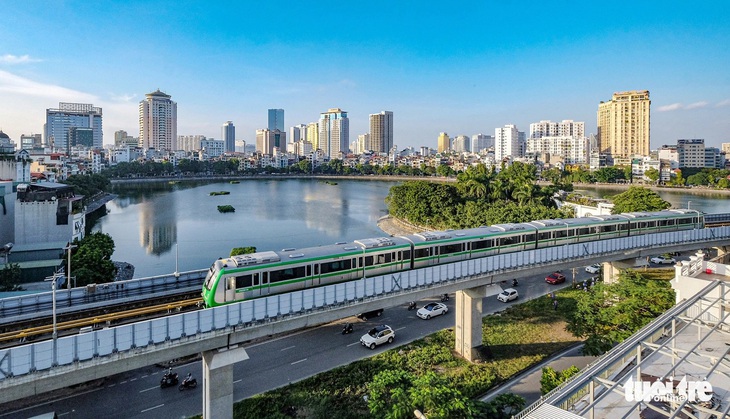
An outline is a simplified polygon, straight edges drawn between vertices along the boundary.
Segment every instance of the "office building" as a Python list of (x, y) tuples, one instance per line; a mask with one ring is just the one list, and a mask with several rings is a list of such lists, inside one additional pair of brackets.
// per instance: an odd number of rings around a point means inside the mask
[(92, 104), (68, 103), (60, 102), (58, 109), (46, 109), (46, 122), (44, 127), (46, 143), (52, 150), (70, 152), (69, 132), (71, 128), (88, 128), (92, 130), (92, 143), (90, 147), (99, 148), (103, 148), (102, 112), (102, 108), (93, 106)]
[(347, 153), (349, 142), (349, 119), (346, 111), (343, 111), (339, 108), (330, 108), (327, 112), (321, 113), (319, 123), (319, 148), (323, 151), (324, 155), (330, 158), (341, 158), (340, 153)]
[(214, 158), (218, 157), (223, 154), (226, 150), (226, 145), (225, 141), (212, 139), (201, 140), (200, 144), (200, 148), (208, 158)]
[(177, 149), (176, 141), (177, 139), (177, 103), (171, 100), (171, 96), (166, 94), (158, 89), (154, 92), (146, 94), (146, 98), (139, 103), (139, 124), (140, 130), (139, 144), (142, 148), (147, 149), (153, 148), (157, 150), (163, 150), (172, 151)]
[(483, 153), (490, 148), (494, 147), (494, 137), (480, 133), (472, 136), (471, 139), (470, 151), (476, 154)]
[(705, 167), (705, 150), (704, 139), (677, 139), (677, 151), (679, 168), (700, 168)]
[(235, 152), (235, 127), (232, 121), (228, 121), (222, 125), (222, 139), (224, 143), (224, 152)]
[(289, 143), (294, 143), (298, 142), (301, 138), (301, 131), (299, 126), (293, 126), (289, 128), (289, 133), (288, 137)]
[(42, 148), (43, 145), (42, 140), (42, 134), (32, 134), (28, 135), (22, 134), (20, 138), (20, 149), (30, 150), (34, 148)]
[(495, 160), (498, 162), (503, 159), (509, 157), (513, 158), (517, 157), (521, 157), (521, 138), (524, 138), (524, 133), (520, 133), (516, 126), (509, 123), (502, 128), (496, 128), (494, 137), (495, 145)]
[(272, 131), (277, 130), (283, 132), (285, 131), (284, 126), (284, 109), (268, 109), (268, 123), (267, 128)]
[(370, 147), (369, 149), (376, 153), (388, 153), (393, 146), (393, 112), (387, 111), (382, 111), (377, 114), (370, 114)]
[(123, 130), (119, 130), (114, 132), (114, 145), (117, 147), (129, 146), (133, 147), (137, 147), (139, 144), (139, 139), (133, 136), (129, 136), (127, 132)]
[(451, 149), (451, 145), (450, 138), (446, 132), (441, 132), (438, 137), (437, 142), (437, 151), (438, 153), (442, 153), (450, 150)]
[(597, 135), (600, 153), (611, 154), (614, 158), (630, 158), (634, 156), (645, 156), (650, 154), (650, 101), (648, 89), (639, 91), (616, 92), (610, 101), (600, 103), (597, 115), (598, 124)]
[(256, 130), (256, 151), (260, 152), (265, 155), (274, 155), (275, 148), (282, 152), (286, 152), (286, 133), (279, 130), (261, 129)]

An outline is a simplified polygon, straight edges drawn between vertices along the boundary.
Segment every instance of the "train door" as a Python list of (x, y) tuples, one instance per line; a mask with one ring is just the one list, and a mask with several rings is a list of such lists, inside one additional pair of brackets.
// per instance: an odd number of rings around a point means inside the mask
[(231, 302), (235, 300), (236, 288), (236, 277), (232, 275), (226, 278), (225, 299), (226, 302)]
[(320, 264), (316, 262), (313, 266), (312, 285), (313, 286), (319, 286), (320, 284)]
[(251, 296), (253, 297), (257, 297), (261, 295), (261, 279), (260, 281), (262, 274), (260, 273), (255, 273), (251, 276), (253, 276), (252, 281), (252, 287)]

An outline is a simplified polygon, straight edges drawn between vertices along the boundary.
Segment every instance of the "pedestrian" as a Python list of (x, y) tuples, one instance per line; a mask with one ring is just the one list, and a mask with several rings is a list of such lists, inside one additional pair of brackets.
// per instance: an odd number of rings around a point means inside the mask
[(553, 300), (553, 306), (555, 311), (557, 311), (558, 306), (558, 302), (555, 298), (555, 300)]

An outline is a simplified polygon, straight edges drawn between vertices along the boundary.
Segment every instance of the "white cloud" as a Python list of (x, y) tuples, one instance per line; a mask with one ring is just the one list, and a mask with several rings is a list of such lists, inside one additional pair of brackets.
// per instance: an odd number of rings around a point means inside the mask
[(5, 71), (0, 70), (0, 92), (53, 99), (55, 101), (63, 101), (67, 102), (78, 101), (86, 103), (92, 103), (97, 99), (96, 96), (55, 85), (42, 83), (21, 77)]
[(730, 106), (730, 99), (726, 99), (726, 100), (721, 101), (716, 104), (715, 107), (723, 107)]
[(0, 63), (15, 64), (20, 64), (36, 62), (40, 62), (43, 60), (32, 58), (28, 55), (17, 56), (10, 54), (6, 54), (1, 56), (0, 57)]
[(688, 105), (684, 108), (687, 109), (692, 109), (703, 108), (707, 106), (709, 102), (705, 101), (700, 101)]
[(657, 111), (662, 112), (673, 111), (677, 110), (682, 109), (682, 104), (680, 103), (676, 103), (668, 105), (657, 107)]

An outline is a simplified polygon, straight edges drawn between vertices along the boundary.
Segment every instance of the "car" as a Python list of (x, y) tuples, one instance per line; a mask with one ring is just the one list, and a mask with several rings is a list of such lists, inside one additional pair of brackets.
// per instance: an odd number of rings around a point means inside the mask
[(416, 314), (419, 317), (427, 320), (438, 315), (442, 315), (448, 313), (448, 307), (442, 303), (432, 302), (427, 304), (418, 310)]
[(511, 288), (506, 288), (508, 289), (504, 289), (502, 293), (498, 294), (497, 299), (499, 300), (497, 301), (508, 302), (514, 300), (518, 298), (518, 293), (515, 289)]
[(362, 345), (373, 350), (379, 345), (385, 343), (392, 343), (395, 337), (395, 333), (391, 327), (387, 325), (381, 325), (373, 328), (369, 330), (366, 334), (361, 337), (360, 342)]
[(666, 255), (662, 255), (660, 256), (656, 256), (651, 258), (650, 260), (652, 263), (659, 264), (676, 264), (676, 259), (673, 257)]
[(382, 309), (378, 309), (358, 314), (356, 317), (361, 319), (365, 321), (369, 319), (370, 318), (379, 317), (383, 314), (383, 309), (381, 308)]
[(596, 274), (600, 272), (601, 270), (601, 265), (599, 264), (595, 264), (585, 267), (585, 271), (591, 274)]
[(565, 282), (566, 278), (562, 273), (558, 272), (554, 272), (546, 277), (545, 280), (548, 284), (559, 284)]

